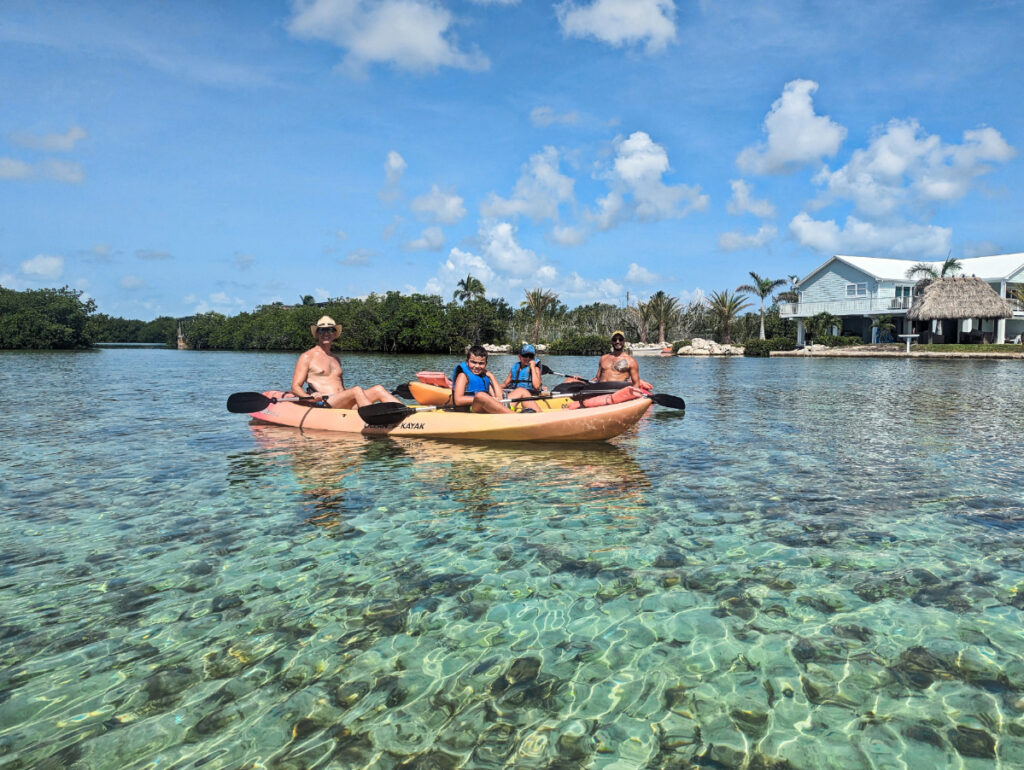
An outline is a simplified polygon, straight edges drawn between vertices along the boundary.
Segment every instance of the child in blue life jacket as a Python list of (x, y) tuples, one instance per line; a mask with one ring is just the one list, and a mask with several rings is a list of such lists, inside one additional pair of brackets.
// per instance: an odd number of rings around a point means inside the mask
[(502, 386), (503, 390), (510, 390), (518, 388), (524, 389), (535, 395), (542, 391), (541, 370), (539, 362), (535, 360), (535, 347), (530, 344), (524, 344), (518, 352), (518, 361), (513, 365)]
[[(501, 400), (502, 389), (496, 378), (487, 369), (487, 350), (481, 346), (473, 345), (467, 352), (466, 361), (458, 363), (452, 373), (454, 406), (468, 407), (472, 412), (498, 414), (512, 412)], [(530, 397), (531, 393), (523, 388), (516, 388), (509, 394), (510, 398)]]

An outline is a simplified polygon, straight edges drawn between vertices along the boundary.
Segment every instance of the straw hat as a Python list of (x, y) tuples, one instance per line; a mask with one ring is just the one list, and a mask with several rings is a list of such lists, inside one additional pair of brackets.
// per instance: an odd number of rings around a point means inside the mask
[(327, 315), (324, 315), (314, 324), (310, 326), (311, 332), (316, 338), (318, 329), (327, 328), (333, 328), (335, 331), (332, 341), (340, 336), (342, 329), (341, 325), (336, 323), (333, 318)]

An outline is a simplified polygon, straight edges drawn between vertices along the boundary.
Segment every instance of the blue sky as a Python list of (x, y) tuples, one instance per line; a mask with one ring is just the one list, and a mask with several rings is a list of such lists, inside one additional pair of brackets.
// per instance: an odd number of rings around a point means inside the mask
[(806, 274), (834, 253), (926, 260), (1024, 251), (1022, 2), (817, 2), (737, 0), (354, 0), (66, 2), (7, 0), (0, 7), (0, 285), (17, 289), (70, 285), (95, 298), (102, 313), (145, 319), (213, 310), (233, 314), (266, 303), (394, 291), (450, 294), (467, 272), (516, 305), (533, 286), (554, 289), (569, 306), (595, 301), (623, 302), (662, 290), (685, 299), (748, 282), (750, 269), (773, 278)]

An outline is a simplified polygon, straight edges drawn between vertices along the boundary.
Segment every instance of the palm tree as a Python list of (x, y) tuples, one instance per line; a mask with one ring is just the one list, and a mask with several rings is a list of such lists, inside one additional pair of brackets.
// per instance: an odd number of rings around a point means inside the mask
[(710, 314), (718, 322), (721, 333), (723, 344), (731, 344), (731, 339), (729, 333), (730, 325), (740, 313), (750, 305), (744, 296), (731, 293), (728, 289), (720, 292), (713, 292), (707, 301)]
[(951, 276), (962, 271), (963, 267), (961, 261), (948, 255), (940, 269), (936, 270), (932, 264), (923, 262), (916, 263), (907, 270), (906, 277), (911, 279), (916, 278), (930, 279), (945, 278), (947, 274)]
[(749, 274), (753, 280), (752, 284), (745, 284), (737, 287), (737, 292), (748, 292), (756, 295), (761, 299), (760, 316), (760, 330), (759, 339), (765, 340), (765, 326), (764, 322), (765, 312), (765, 300), (771, 297), (774, 291), (788, 282), (784, 279), (771, 279), (762, 277), (750, 270)]
[(806, 324), (808, 335), (811, 339), (823, 337), (828, 335), (833, 327), (841, 329), (842, 325), (842, 319), (826, 311), (823, 311), (807, 319)]
[(882, 314), (877, 317), (872, 324), (872, 328), (878, 329), (878, 339), (880, 343), (884, 335), (888, 335), (891, 342), (892, 336), (896, 329), (896, 324), (892, 322), (892, 316), (887, 314)]
[(453, 299), (465, 303), (473, 299), (483, 298), (485, 295), (485, 288), (481, 281), (470, 274), (465, 278), (460, 280), (457, 284), (457, 288), (453, 295)]
[(652, 321), (658, 326), (659, 338), (659, 344), (664, 346), (666, 342), (665, 331), (674, 324), (679, 315), (679, 299), (667, 295), (664, 291), (658, 290), (647, 303)]
[(799, 302), (799, 276), (795, 275), (788, 275), (789, 287), (787, 290), (776, 295), (776, 300), (784, 302), (794, 303)]
[(636, 328), (640, 344), (646, 344), (649, 325), (651, 320), (651, 311), (650, 302), (644, 303), (639, 300), (635, 306), (627, 305), (624, 311), (624, 315), (628, 323), (632, 326)]
[(528, 308), (534, 317), (533, 344), (536, 345), (538, 341), (540, 324), (543, 316), (550, 310), (556, 307), (558, 302), (558, 296), (555, 292), (537, 287), (529, 291), (524, 291), (526, 299), (521, 303), (521, 307)]

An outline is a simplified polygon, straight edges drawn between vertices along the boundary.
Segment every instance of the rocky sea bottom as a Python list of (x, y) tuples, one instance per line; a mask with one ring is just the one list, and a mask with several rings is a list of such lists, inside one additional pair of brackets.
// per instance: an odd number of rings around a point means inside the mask
[(845, 432), (814, 419), (826, 412), (805, 410), (728, 430), (729, 411), (691, 398), (688, 415), (657, 411), (614, 445), (526, 447), (346, 438), (251, 425), (233, 416), (219, 424), (171, 422), (126, 426), (114, 441), (90, 442), (71, 424), (7, 450), (0, 494), (7, 502), (0, 546), (0, 768), (799, 768), (1008, 768), (1024, 766), (1024, 505), (1006, 426), (909, 415), (887, 432), (873, 422)]

